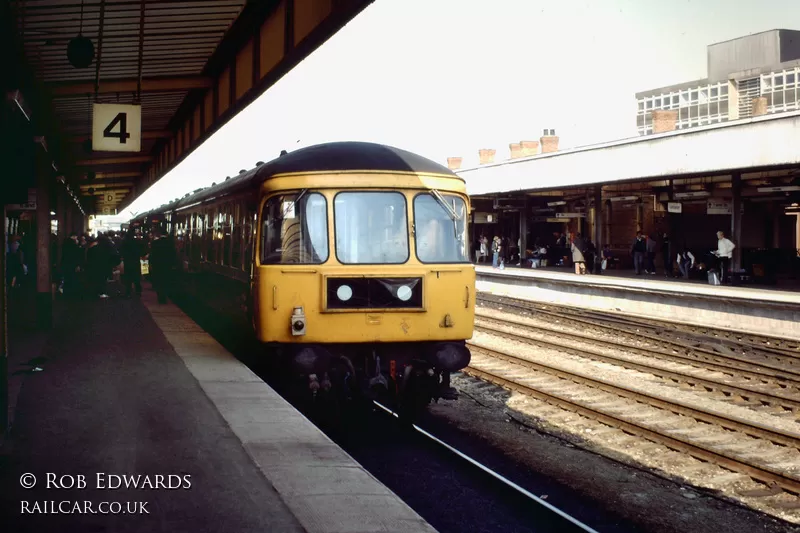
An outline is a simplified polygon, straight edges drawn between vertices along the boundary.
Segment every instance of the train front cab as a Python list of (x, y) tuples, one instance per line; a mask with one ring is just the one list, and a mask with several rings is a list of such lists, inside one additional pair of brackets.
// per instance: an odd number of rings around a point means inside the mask
[(450, 373), (468, 365), (470, 355), (463, 342), (473, 334), (475, 287), (475, 270), (468, 258), (467, 237), (468, 197), (462, 180), (448, 176), (419, 176), (415, 174), (342, 173), (283, 176), (268, 179), (262, 187), (258, 220), (257, 247), (253, 279), (254, 326), (260, 342), (279, 345), (292, 355), (297, 372), (322, 376), (331, 365), (346, 355), (349, 364), (379, 380), (384, 373), (392, 377), (414, 364), (427, 363), (432, 371)]

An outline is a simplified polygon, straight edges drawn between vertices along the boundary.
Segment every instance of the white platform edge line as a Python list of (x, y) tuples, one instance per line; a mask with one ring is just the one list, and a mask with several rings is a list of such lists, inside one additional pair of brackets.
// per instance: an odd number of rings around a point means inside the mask
[[(748, 301), (770, 304), (787, 305), (796, 305), (800, 311), (800, 293), (793, 293), (786, 291), (771, 291), (763, 289), (743, 287), (737, 288), (688, 284), (677, 282), (665, 282), (658, 280), (641, 280), (599, 275), (573, 278), (569, 273), (551, 272), (534, 272), (527, 270), (507, 269), (499, 271), (486, 267), (476, 267), (476, 275), (490, 276), (500, 278), (533, 279), (567, 283), (585, 286), (646, 292), (662, 293), (677, 296), (683, 296), (704, 297), (714, 299), (726, 299), (730, 298), (740, 300), (744, 303)], [(746, 294), (741, 291), (752, 291), (758, 294)], [(760, 300), (761, 295), (764, 299)]]
[[(287, 407), (293, 411), (295, 416), (299, 417), (332, 446), (336, 447), (352, 464), (352, 466), (362, 471), (376, 484), (382, 487), (404, 507), (409, 516), (407, 520), (417, 520), (423, 527), (419, 533), (429, 532), (436, 533), (435, 529), (421, 516), (396, 494), (367, 470), (351, 456), (314, 425), (311, 421), (275, 392), (281, 401), (285, 402)], [(195, 373), (186, 363), (185, 357), (180, 358), (190, 373), (197, 381), (201, 389), (228, 426), (232, 433), (239, 441), (243, 449), (253, 464), (254, 469), (258, 470), (264, 478), (280, 497), (289, 510), (298, 518), (298, 522), (308, 531), (311, 524), (306, 524), (301, 521), (293, 508), (291, 500), (294, 496), (283, 494), (272, 482), (251, 452), (248, 445), (243, 442), (232, 426), (228, 418), (222, 411), (216, 401), (210, 397)], [(152, 312), (152, 305), (142, 299), (142, 304), (146, 309), (175, 352), (178, 353), (178, 348), (170, 342), (167, 336), (158, 323), (158, 315)], [(228, 362), (234, 366), (241, 366), (247, 371), (253, 373), (250, 369), (233, 356), (227, 349), (220, 345), (227, 356)], [(195, 324), (193, 320), (189, 317), (177, 306), (173, 302), (166, 305), (176, 310), (174, 317), (179, 317)], [(266, 382), (260, 381), (264, 388), (274, 391)], [(199, 333), (193, 333), (210, 337), (216, 342), (206, 331), (203, 330)]]

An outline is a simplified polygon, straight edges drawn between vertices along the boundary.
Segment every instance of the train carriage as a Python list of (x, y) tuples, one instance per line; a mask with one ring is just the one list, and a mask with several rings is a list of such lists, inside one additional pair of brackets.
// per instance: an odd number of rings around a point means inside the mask
[(470, 356), (464, 341), (473, 335), (475, 272), (468, 255), (469, 200), (463, 180), (445, 167), (407, 151), (370, 143), (345, 142), (312, 146), (283, 156), (136, 218), (143, 226), (160, 223), (175, 241), (181, 268), (188, 275), (208, 275), (226, 287), (225, 296), (230, 302), (243, 301), (258, 340), (276, 350), (268, 352), (289, 362), (294, 373), (303, 377), (309, 391), (328, 390), (382, 394), (419, 406), (439, 397), (454, 398), (448, 375), (467, 366)]

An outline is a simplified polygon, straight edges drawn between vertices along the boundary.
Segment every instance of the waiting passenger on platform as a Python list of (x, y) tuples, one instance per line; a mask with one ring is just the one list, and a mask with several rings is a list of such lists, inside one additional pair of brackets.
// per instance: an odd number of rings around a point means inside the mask
[(79, 276), (83, 262), (83, 252), (79, 244), (78, 238), (77, 234), (73, 232), (64, 242), (62, 248), (61, 263), (61, 267), (63, 278), (63, 289), (65, 297), (74, 297), (79, 293), (80, 285)]
[(641, 274), (644, 264), (645, 257), (647, 250), (645, 238), (640, 231), (637, 231), (632, 246), (631, 253), (633, 257), (635, 273), (639, 276)]
[(489, 255), (489, 243), (488, 239), (485, 234), (481, 234), (479, 242), (479, 254), (478, 261), (480, 263), (482, 259), (484, 263)]
[(137, 296), (142, 295), (141, 278), (141, 259), (145, 254), (141, 242), (135, 238), (135, 230), (130, 229), (120, 247), (120, 252), (123, 263), (123, 270), (122, 279), (125, 290), (125, 297), (130, 298), (132, 294), (132, 287), (135, 287)]
[(14, 289), (19, 286), (25, 273), (26, 269), (24, 259), (24, 254), (19, 236), (13, 236), (8, 246), (8, 250), (6, 259), (7, 263), (6, 269), (7, 283), (10, 288)]
[(733, 253), (736, 246), (733, 242), (726, 238), (724, 232), (718, 230), (717, 234), (718, 242), (718, 246), (717, 251), (713, 254), (719, 258), (720, 283), (725, 283), (727, 280), (727, 273), (730, 268), (730, 265)]
[(493, 268), (499, 268), (499, 258), (502, 251), (502, 246), (500, 237), (496, 235), (493, 239), (492, 244), (492, 264)]
[(106, 291), (106, 286), (109, 266), (109, 260), (108, 251), (106, 247), (100, 244), (98, 240), (89, 238), (86, 254), (86, 270), (87, 282), (89, 289), (91, 295), (98, 297), (102, 299), (108, 298)]
[(676, 259), (679, 267), (680, 272), (683, 278), (688, 279), (690, 271), (694, 268), (695, 264), (695, 257), (688, 249), (684, 249), (680, 252), (679, 252)]
[(580, 233), (577, 233), (571, 244), (572, 259), (575, 266), (575, 273), (579, 275), (586, 275), (586, 260), (585, 255), (588, 251), (586, 242), (582, 237)]
[(661, 249), (662, 255), (664, 263), (664, 273), (666, 277), (673, 277), (673, 267), (671, 251), (671, 246), (668, 234), (664, 232), (662, 236)]
[(658, 246), (658, 242), (649, 235), (645, 235), (646, 241), (646, 267), (645, 272), (648, 274), (656, 275), (655, 259)]

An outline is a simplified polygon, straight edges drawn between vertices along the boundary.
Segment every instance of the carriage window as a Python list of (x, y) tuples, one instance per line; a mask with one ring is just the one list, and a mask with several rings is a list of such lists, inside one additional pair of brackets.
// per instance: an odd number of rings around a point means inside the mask
[(336, 254), (339, 261), (345, 264), (401, 264), (406, 262), (409, 256), (408, 243), (408, 230), (405, 195), (395, 192), (343, 192), (336, 195), (334, 205)]
[(441, 263), (468, 262), (468, 257), (466, 233), (467, 212), (466, 205), (463, 199), (457, 196), (444, 194), (439, 197), (449, 206), (445, 208), (432, 194), (420, 194), (414, 198), (414, 215), (416, 250), (419, 260), (424, 263)]
[(269, 199), (264, 206), (261, 224), (261, 264), (284, 264), (289, 263), (312, 264), (324, 263), (328, 257), (327, 205), (325, 197), (318, 193), (306, 193), (301, 196), (295, 194), (275, 196)]

